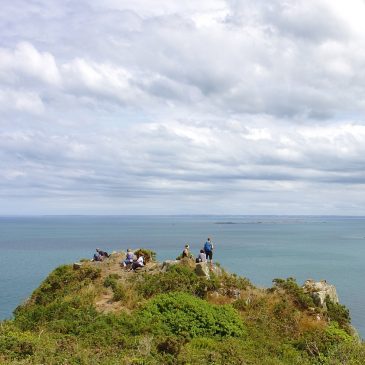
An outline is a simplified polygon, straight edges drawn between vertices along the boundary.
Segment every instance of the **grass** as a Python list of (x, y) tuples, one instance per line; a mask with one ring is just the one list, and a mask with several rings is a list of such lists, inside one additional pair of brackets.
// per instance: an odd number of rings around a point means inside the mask
[[(0, 363), (12, 365), (100, 364), (104, 365), (121, 364), (223, 364), (227, 365), (258, 364), (319, 365), (362, 364), (365, 357), (365, 346), (352, 336), (348, 310), (342, 305), (327, 302), (327, 310), (316, 307), (310, 297), (305, 294), (293, 278), (275, 279), (273, 288), (266, 290), (256, 288), (246, 279), (225, 272), (208, 280), (197, 276), (189, 265), (175, 265), (165, 272), (156, 271), (136, 273), (122, 271), (118, 264), (120, 257), (98, 264), (85, 262), (78, 271), (67, 265), (54, 270), (25, 304), (17, 308), (13, 320), (0, 323)], [(240, 294), (232, 297), (231, 292)]]

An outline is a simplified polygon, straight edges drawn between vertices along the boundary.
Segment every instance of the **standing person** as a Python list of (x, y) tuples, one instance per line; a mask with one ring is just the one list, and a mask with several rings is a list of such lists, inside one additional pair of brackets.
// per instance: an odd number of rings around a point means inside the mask
[(208, 237), (206, 242), (204, 246), (204, 251), (206, 256), (206, 260), (208, 260), (209, 259), (211, 267), (213, 263), (213, 251), (214, 247), (212, 242), (210, 238)]

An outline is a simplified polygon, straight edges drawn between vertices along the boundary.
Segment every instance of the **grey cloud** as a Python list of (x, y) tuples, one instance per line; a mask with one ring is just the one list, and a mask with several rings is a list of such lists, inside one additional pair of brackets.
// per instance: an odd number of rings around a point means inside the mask
[(365, 109), (364, 38), (355, 33), (350, 18), (345, 18), (328, 0), (283, 2), (245, 1), (160, 2), (152, 7), (148, 1), (37, 2), (19, 1), (5, 3), (0, 18), (0, 176), (3, 206), (10, 207), (13, 200), (20, 206), (20, 199), (43, 202), (40, 210), (49, 211), (53, 198), (59, 208), (67, 210), (67, 204), (90, 211), (156, 212), (204, 212), (207, 202), (212, 203), (212, 212), (242, 212), (239, 201), (245, 201), (251, 212), (280, 212), (280, 201), (288, 204), (288, 212), (299, 212), (302, 201), (302, 211), (309, 212), (318, 193), (324, 206), (342, 210), (346, 200), (359, 212), (364, 179), (365, 153), (365, 129), (362, 116)]

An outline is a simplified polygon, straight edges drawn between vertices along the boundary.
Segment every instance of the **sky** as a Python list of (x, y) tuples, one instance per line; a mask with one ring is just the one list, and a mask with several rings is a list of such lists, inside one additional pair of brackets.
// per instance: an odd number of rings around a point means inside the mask
[(0, 215), (63, 214), (270, 214), (365, 215), (365, 21), (365, 0), (241, 0), (163, 0), (54, 0), (0, 0)]

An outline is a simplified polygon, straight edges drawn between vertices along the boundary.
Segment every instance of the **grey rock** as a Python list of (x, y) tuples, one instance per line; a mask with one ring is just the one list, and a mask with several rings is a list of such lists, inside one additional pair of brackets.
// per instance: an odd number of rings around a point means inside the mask
[(167, 260), (162, 263), (161, 271), (165, 272), (166, 271), (172, 266), (179, 264), (181, 262), (178, 260)]
[(197, 263), (195, 269), (195, 273), (199, 276), (203, 277), (210, 278), (210, 268), (206, 262), (200, 262), (202, 263)]
[(78, 262), (77, 262), (73, 264), (73, 269), (76, 270), (80, 269), (82, 267), (82, 263)]
[(303, 288), (306, 293), (310, 294), (316, 304), (326, 309), (326, 304), (325, 302), (327, 295), (333, 303), (339, 303), (339, 300), (335, 286), (328, 284), (326, 280), (322, 280), (316, 283), (313, 279), (309, 279), (305, 281)]

